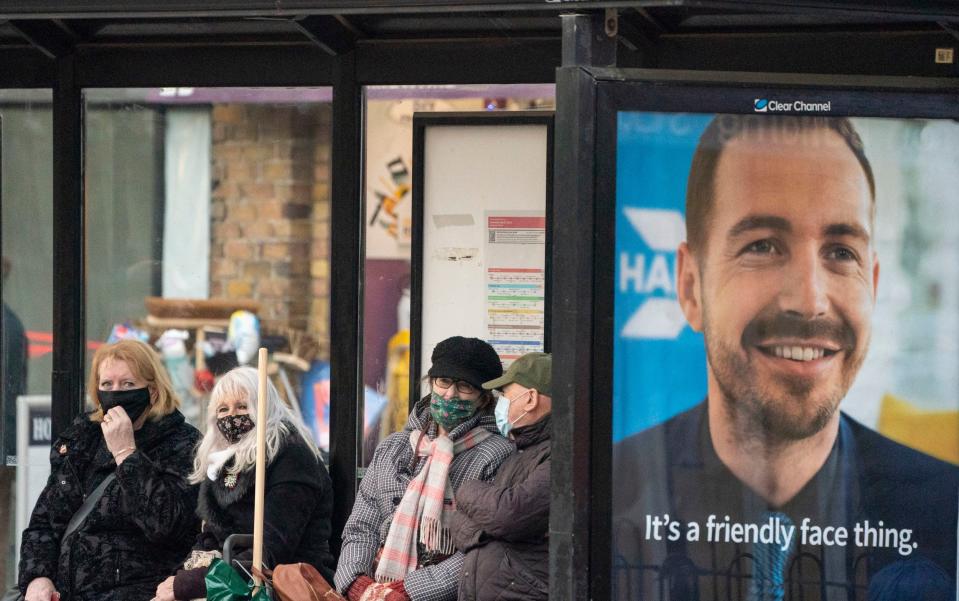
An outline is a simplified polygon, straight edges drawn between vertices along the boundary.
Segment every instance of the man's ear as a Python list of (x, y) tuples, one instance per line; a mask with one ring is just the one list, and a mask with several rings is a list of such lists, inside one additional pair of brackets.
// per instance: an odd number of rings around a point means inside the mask
[(158, 401), (159, 397), (158, 391), (155, 385), (150, 384), (148, 387), (150, 395), (150, 401), (151, 405), (155, 404)]
[(677, 288), (678, 300), (686, 318), (692, 329), (698, 332), (702, 332), (702, 306), (700, 272), (696, 257), (685, 241), (680, 246), (677, 253)]
[(880, 264), (877, 253), (873, 252), (873, 279), (872, 283), (873, 287), (873, 303), (874, 305), (877, 297), (879, 276), (880, 274)]
[(540, 404), (539, 391), (533, 387), (530, 391), (529, 397), (523, 408), (524, 411), (531, 412), (535, 410)]

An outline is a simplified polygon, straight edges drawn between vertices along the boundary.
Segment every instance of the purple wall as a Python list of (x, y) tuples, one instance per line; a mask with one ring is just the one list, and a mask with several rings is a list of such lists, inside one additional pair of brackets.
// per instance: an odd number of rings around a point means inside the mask
[(409, 286), (410, 278), (410, 264), (408, 260), (385, 259), (367, 259), (365, 265), (363, 380), (364, 384), (375, 389), (385, 375), (387, 346), (390, 337), (397, 332), (397, 305), (404, 288)]

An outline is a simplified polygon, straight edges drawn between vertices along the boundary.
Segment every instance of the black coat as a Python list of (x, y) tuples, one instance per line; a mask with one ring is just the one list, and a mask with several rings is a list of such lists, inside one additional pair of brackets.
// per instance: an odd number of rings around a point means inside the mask
[[(330, 550), (331, 518), (333, 500), (331, 480), (326, 468), (298, 436), (293, 434), (286, 438), (281, 449), (267, 467), (265, 501), (263, 562), (266, 567), (301, 562), (312, 564), (331, 583), (336, 562)], [(216, 481), (204, 479), (200, 486), (198, 514), (203, 521), (203, 530), (194, 548), (198, 550), (221, 550), (227, 537), (232, 534), (253, 534), (255, 469), (251, 468), (238, 475), (235, 488), (230, 489), (224, 485), (225, 467)], [(204, 570), (179, 570), (176, 575), (174, 590), (177, 599), (205, 597)], [(239, 559), (252, 559), (252, 550), (234, 555)]]
[[(51, 475), (35, 506), (28, 527), (23, 531), (18, 585), (23, 592), (34, 578), (47, 577), (53, 580), (64, 601), (121, 601), (152, 598), (158, 583), (166, 578), (189, 550), (199, 525), (195, 515), (197, 489), (185, 481), (192, 467), (193, 451), (200, 434), (177, 411), (154, 422), (149, 420), (135, 434), (136, 449), (118, 468), (104, 441), (100, 425), (81, 415), (54, 443), (51, 452)], [(65, 540), (61, 540), (69, 520), (82, 504), (85, 497), (113, 470), (117, 474), (82, 525)]]
[(459, 600), (463, 601), (548, 599), (548, 532), (550, 493), (550, 443), (551, 417), (547, 415), (536, 423), (513, 430), (513, 436), (518, 450), (502, 463), (492, 482), (470, 481), (463, 484), (456, 493), (457, 511), (452, 514), (451, 528), (457, 548), (466, 555), (459, 589)]

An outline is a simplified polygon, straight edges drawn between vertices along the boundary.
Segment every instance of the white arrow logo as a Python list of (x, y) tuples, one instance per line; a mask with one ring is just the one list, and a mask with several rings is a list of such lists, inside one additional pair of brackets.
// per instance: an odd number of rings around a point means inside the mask
[[(622, 329), (621, 337), (636, 339), (675, 339), (681, 333), (687, 322), (676, 298), (650, 298), (645, 301), (633, 314)], [(652, 250), (659, 252), (675, 252), (678, 246), (685, 239), (685, 224), (681, 214), (674, 210), (646, 209), (626, 207), (623, 212), (636, 232)]]
[(651, 298), (644, 302), (633, 314), (623, 328), (622, 336), (626, 338), (651, 339), (674, 339), (680, 334), (686, 324), (685, 317), (677, 300), (668, 298)]
[(682, 215), (678, 212), (673, 210), (645, 209), (626, 207), (624, 213), (637, 233), (652, 250), (662, 252), (675, 252), (685, 237), (685, 224)]

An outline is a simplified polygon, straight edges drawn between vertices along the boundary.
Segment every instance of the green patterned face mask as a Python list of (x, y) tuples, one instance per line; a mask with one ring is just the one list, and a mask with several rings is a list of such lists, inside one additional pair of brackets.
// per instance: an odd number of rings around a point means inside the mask
[(471, 417), (476, 411), (475, 401), (470, 400), (465, 400), (455, 396), (448, 399), (432, 391), (430, 408), (431, 414), (436, 423), (449, 431)]

